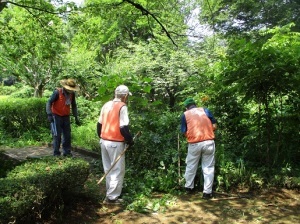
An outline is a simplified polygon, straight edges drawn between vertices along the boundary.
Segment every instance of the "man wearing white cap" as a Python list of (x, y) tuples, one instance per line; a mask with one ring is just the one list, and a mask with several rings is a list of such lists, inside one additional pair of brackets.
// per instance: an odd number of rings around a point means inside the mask
[[(133, 138), (129, 130), (129, 124), (128, 109), (126, 105), (129, 95), (133, 95), (129, 91), (128, 87), (124, 85), (119, 85), (115, 90), (115, 98), (111, 101), (104, 104), (101, 110), (97, 125), (97, 132), (99, 137), (101, 138), (100, 141), (102, 160), (104, 170), (105, 174), (109, 170), (116, 159), (122, 153), (125, 148), (125, 144), (133, 145), (134, 143)], [(106, 197), (103, 203), (110, 204), (120, 204), (122, 201), (120, 197), (122, 191), (123, 183), (125, 172), (125, 154), (120, 159), (107, 175), (106, 178)]]

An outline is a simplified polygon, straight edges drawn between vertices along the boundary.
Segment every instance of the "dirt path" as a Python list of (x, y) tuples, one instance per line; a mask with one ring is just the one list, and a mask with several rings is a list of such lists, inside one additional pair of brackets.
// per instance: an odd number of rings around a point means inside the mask
[(165, 211), (161, 212), (138, 213), (126, 210), (123, 206), (106, 206), (84, 203), (78, 204), (76, 210), (72, 210), (66, 218), (64, 222), (69, 224), (74, 223), (113, 224), (199, 224), (232, 224), (236, 223), (263, 224), (267, 223), (282, 224), (296, 224), (300, 223), (300, 198), (299, 191), (282, 189), (283, 190), (275, 190), (243, 198), (235, 197), (231, 197), (224, 195), (216, 195), (216, 198), (208, 201), (201, 199), (200, 194), (178, 196), (176, 202)]
[[(13, 158), (20, 161), (25, 160), (29, 158), (35, 158), (47, 156), (52, 156), (53, 154), (53, 150), (51, 146), (50, 145), (47, 145), (43, 146), (26, 147), (20, 148), (11, 148), (3, 149), (5, 154), (12, 158)], [(91, 152), (88, 151), (80, 148), (74, 148), (72, 149), (72, 153), (74, 157), (79, 157), (84, 159), (88, 161), (88, 162), (92, 162), (95, 160), (100, 159), (100, 154)]]
[[(165, 211), (156, 212), (140, 213), (129, 211), (124, 207), (120, 206), (105, 206), (98, 202), (92, 202), (88, 200), (78, 200), (76, 204), (72, 204), (64, 216), (62, 223), (66, 224), (86, 223), (95, 224), (191, 224), (220, 224), (245, 223), (254, 224), (261, 223), (296, 224), (300, 223), (300, 197), (299, 190), (276, 189), (258, 193), (234, 195), (222, 194), (216, 194), (214, 199), (208, 201), (201, 199), (201, 194), (174, 196), (177, 198), (173, 204), (168, 207)], [(52, 156), (52, 149), (47, 146), (42, 147), (28, 147), (20, 149), (11, 149), (5, 150), (8, 155), (17, 159), (21, 160), (32, 157), (48, 156)], [(100, 158), (98, 154), (87, 155), (80, 149), (74, 149), (73, 153), (75, 157), (81, 157), (85, 159), (91, 163)], [(56, 220), (48, 220), (45, 224), (61, 223)], [(160, 195), (155, 195), (155, 197), (160, 197)]]

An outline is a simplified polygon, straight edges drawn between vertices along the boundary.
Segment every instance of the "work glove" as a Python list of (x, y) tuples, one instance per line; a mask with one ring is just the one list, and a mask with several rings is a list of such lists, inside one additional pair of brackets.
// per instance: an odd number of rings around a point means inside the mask
[(47, 117), (48, 121), (51, 123), (54, 121), (53, 116), (52, 114), (48, 114)]
[(126, 144), (130, 146), (128, 147), (132, 147), (134, 144), (134, 140), (132, 139), (131, 141), (127, 141)]
[(75, 117), (75, 121), (76, 125), (80, 126), (81, 124), (81, 123), (78, 118), (79, 117)]

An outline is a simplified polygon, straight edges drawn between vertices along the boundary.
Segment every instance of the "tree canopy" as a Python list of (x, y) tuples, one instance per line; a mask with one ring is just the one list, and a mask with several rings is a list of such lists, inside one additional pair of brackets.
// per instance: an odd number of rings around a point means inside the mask
[[(135, 114), (154, 118), (157, 114), (174, 113), (178, 116), (182, 111), (182, 102), (187, 97), (193, 97), (198, 104), (210, 108), (218, 119), (220, 130), (217, 134), (219, 145), (231, 152), (226, 155), (231, 159), (241, 158), (254, 163), (260, 158), (259, 163), (270, 166), (288, 161), (292, 163), (299, 159), (299, 126), (299, 75), (300, 47), (299, 24), (299, 1), (287, 1), (271, 0), (265, 1), (185, 0), (179, 1), (161, 0), (87, 0), (80, 7), (72, 2), (40, 0), (39, 1), (25, 0), (5, 1), (1, 0), (0, 25), (1, 29), (0, 44), (0, 60), (1, 80), (13, 76), (21, 83), (34, 89), (32, 96), (41, 97), (46, 90), (53, 90), (61, 78), (74, 77), (81, 86), (80, 96), (89, 101), (104, 101), (110, 98), (116, 85), (122, 83), (128, 85), (134, 93), (131, 106)], [(195, 11), (200, 11), (196, 22), (209, 28), (212, 32), (192, 39), (188, 34), (191, 28), (198, 32), (207, 32), (200, 28), (190, 26), (188, 22)], [(157, 123), (146, 124), (138, 119), (140, 125), (152, 129)], [(162, 117), (158, 122), (167, 123)], [(157, 134), (153, 134), (157, 142)]]

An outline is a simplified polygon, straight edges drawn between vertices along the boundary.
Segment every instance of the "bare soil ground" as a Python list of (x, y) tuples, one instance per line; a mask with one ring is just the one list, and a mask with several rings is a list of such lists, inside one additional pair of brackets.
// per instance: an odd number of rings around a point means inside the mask
[[(59, 223), (70, 224), (144, 224), (191, 224), (195, 223), (200, 224), (220, 224), (247, 223), (251, 224), (264, 223), (296, 224), (300, 223), (300, 195), (299, 189), (271, 189), (264, 191), (247, 193), (231, 194), (216, 193), (214, 199), (208, 200), (201, 199), (201, 193), (197, 193), (190, 195), (179, 195), (174, 203), (162, 212), (157, 212), (139, 213), (126, 210), (126, 207), (118, 205), (102, 205), (103, 197), (97, 201), (92, 201), (87, 198), (77, 198), (66, 204), (61, 219), (53, 218), (43, 221), (44, 224), (55, 224)], [(51, 149), (44, 147), (31, 148), (12, 150), (12, 149), (6, 151), (16, 157), (29, 157), (51, 155)], [(152, 195), (155, 197), (160, 197), (163, 195)], [(91, 157), (85, 157), (88, 159), (95, 160)], [(81, 155), (76, 152), (76, 157)], [(105, 189), (104, 185), (99, 189)], [(104, 195), (103, 191), (100, 195)]]
[[(139, 213), (126, 210), (126, 208), (119, 205), (102, 205), (102, 204), (84, 200), (79, 201), (71, 206), (64, 215), (62, 223), (69, 224), (79, 223), (102, 224), (169, 224), (211, 223), (214, 224), (224, 223), (228, 224), (237, 223), (247, 223), (252, 224), (262, 223), (295, 224), (300, 223), (300, 195), (298, 190), (277, 189), (264, 192), (249, 194), (241, 194), (232, 196), (227, 194), (216, 194), (214, 199), (208, 200), (201, 199), (201, 194), (185, 195), (177, 196), (177, 200), (173, 205), (169, 207), (163, 212), (159, 212)], [(58, 223), (57, 220), (51, 220), (46, 224), (51, 224)]]

